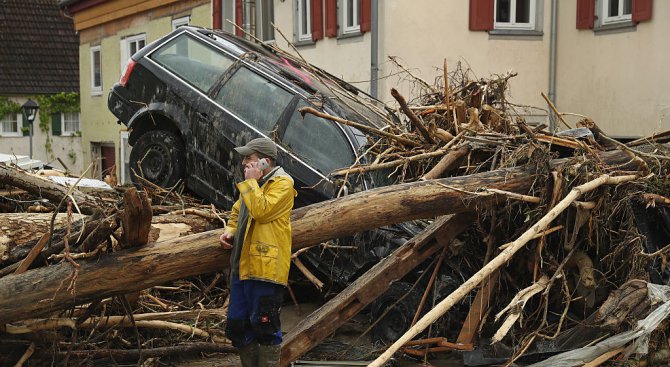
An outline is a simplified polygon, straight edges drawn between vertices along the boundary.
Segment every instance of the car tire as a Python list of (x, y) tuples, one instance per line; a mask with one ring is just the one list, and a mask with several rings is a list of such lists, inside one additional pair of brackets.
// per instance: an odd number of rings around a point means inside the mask
[(185, 151), (184, 144), (181, 138), (172, 132), (163, 130), (150, 130), (143, 134), (137, 141), (133, 147), (130, 154), (130, 172), (131, 180), (136, 184), (142, 184), (142, 180), (136, 176), (139, 176), (161, 187), (168, 188), (174, 186), (178, 181), (184, 177), (185, 169)]
[[(417, 289), (413, 289), (411, 284), (404, 282), (394, 282), (390, 287), (382, 296), (378, 298), (372, 303), (370, 315), (373, 323), (378, 321), (373, 327), (371, 331), (372, 342), (376, 342), (389, 343), (394, 342), (398, 339), (410, 328), (412, 320), (421, 301), (422, 295)], [(389, 309), (385, 316), (381, 319), (379, 319), (387, 309)]]

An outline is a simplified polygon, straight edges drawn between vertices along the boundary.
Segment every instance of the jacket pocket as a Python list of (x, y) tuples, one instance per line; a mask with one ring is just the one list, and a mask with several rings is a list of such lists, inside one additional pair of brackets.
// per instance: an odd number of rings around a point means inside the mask
[(266, 279), (277, 281), (279, 249), (277, 245), (261, 241), (253, 241), (251, 245), (249, 253), (250, 257), (250, 261), (249, 268), (251, 277)]

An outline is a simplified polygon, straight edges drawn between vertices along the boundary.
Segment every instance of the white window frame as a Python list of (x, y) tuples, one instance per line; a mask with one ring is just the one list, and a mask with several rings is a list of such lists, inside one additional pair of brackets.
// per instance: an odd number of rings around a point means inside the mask
[(16, 113), (16, 132), (5, 132), (4, 129), (4, 120), (7, 115), (13, 115), (10, 113), (4, 116), (0, 116), (2, 120), (0, 120), (0, 136), (5, 137), (18, 137), (23, 136), (22, 126), (23, 124), (23, 117), (22, 113), (18, 112), (20, 113)]
[(176, 30), (178, 28), (182, 26), (188, 26), (190, 23), (191, 18), (190, 16), (191, 15), (178, 18), (172, 20), (172, 30)]
[[(275, 34), (271, 23), (274, 23), (274, 19), (266, 19), (264, 16), (267, 7), (271, 7), (272, 17), (274, 18), (274, 0), (256, 0), (257, 4), (256, 5), (256, 28), (255, 32), (257, 38), (261, 39), (265, 43), (275, 43)], [(272, 38), (265, 39), (265, 35), (264, 28), (271, 29), (272, 31)]]
[(496, 18), (497, 18), (497, 14), (498, 0), (494, 0), (494, 29), (509, 30), (535, 30), (538, 15), (537, 8), (537, 0), (529, 0), (529, 23), (516, 23), (516, 12), (517, 0), (510, 0), (510, 22), (498, 22)]
[(352, 12), (354, 18), (352, 22), (353, 26), (348, 26), (348, 21), (347, 17), (348, 13), (348, 0), (341, 0), (342, 7), (341, 20), (342, 20), (341, 24), (342, 34), (344, 35), (353, 34), (357, 34), (361, 33), (360, 26), (360, 0), (353, 0), (353, 5), (357, 11), (356, 10)]
[[(120, 50), (120, 75), (125, 69), (125, 67), (132, 54), (130, 54), (130, 43), (137, 43), (144, 40), (145, 47), (147, 44), (146, 33), (136, 35), (130, 36), (121, 39)], [(138, 52), (141, 48), (137, 48)]]
[(236, 32), (236, 28), (233, 24), (237, 24), (236, 21), (235, 0), (222, 0), (221, 22), (223, 30), (234, 34)]
[(81, 116), (80, 112), (76, 112), (77, 114), (77, 121), (79, 129), (75, 130), (68, 130), (64, 127), (66, 127), (65, 118), (65, 113), (61, 111), (61, 136), (74, 136), (78, 134), (81, 130)]
[[(298, 42), (312, 42), (312, 33), (311, 26), (312, 22), (311, 17), (311, 0), (296, 0), (296, 6), (297, 32), (297, 38)], [(303, 13), (307, 14), (304, 22), (302, 17)], [(303, 29), (303, 22), (307, 27), (309, 29)], [(304, 13), (302, 8), (306, 8), (305, 11)]]
[(601, 0), (602, 5), (601, 9), (602, 13), (602, 25), (614, 24), (628, 22), (632, 21), (632, 0), (631, 1), (631, 14), (623, 14), (624, 8), (624, 4), (626, 0), (619, 0), (619, 8), (617, 12), (618, 15), (612, 17), (608, 16), (610, 8), (609, 5), (610, 2), (607, 0)]
[(119, 140), (120, 138), (120, 159), (122, 163), (120, 170), (120, 184), (130, 183), (130, 177), (127, 177), (126, 173), (126, 169), (129, 169), (129, 155), (132, 148), (128, 143), (129, 135), (129, 131), (120, 131)]
[[(101, 48), (99, 45), (90, 48), (90, 60), (91, 74), (90, 72), (91, 80), (91, 95), (101, 95), (102, 93), (103, 78), (102, 67), (102, 57)], [(95, 56), (94, 56), (96, 52), (98, 52), (100, 61), (99, 66), (100, 64), (100, 84), (95, 86)]]

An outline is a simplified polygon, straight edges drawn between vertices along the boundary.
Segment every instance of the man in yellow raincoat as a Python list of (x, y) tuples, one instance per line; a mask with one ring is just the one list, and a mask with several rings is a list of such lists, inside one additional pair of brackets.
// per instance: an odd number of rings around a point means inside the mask
[(245, 146), (235, 148), (243, 157), (242, 164), (244, 168), (245, 181), (236, 184), (241, 196), (233, 206), (228, 224), (220, 238), (221, 245), (226, 249), (231, 249), (230, 296), (226, 332), (227, 336), (238, 349), (243, 367), (279, 366), (280, 346), (282, 335), (279, 316), (284, 288), (287, 284), (290, 264), (291, 246), (291, 234), (290, 213), (297, 194), (293, 187), (293, 180), (281, 167), (276, 166), (277, 148), (272, 140), (265, 138), (250, 140)]

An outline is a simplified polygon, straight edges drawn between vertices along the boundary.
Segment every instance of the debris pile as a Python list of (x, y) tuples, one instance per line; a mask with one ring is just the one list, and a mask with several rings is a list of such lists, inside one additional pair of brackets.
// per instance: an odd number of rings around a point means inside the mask
[[(668, 163), (667, 133), (624, 144), (608, 137), (592, 120), (583, 117), (573, 129), (550, 103), (551, 114), (569, 130), (555, 134), (544, 125), (528, 125), (506, 98), (507, 86), (514, 73), (476, 81), (461, 66), (449, 73), (445, 62), (443, 75), (432, 84), (406, 73), (416, 84), (417, 95), (409, 101), (396, 90), (391, 90), (399, 109), (384, 128), (336, 118), (309, 107), (300, 111), (357, 127), (368, 136), (369, 144), (353, 166), (340, 169), (330, 175), (345, 187), (360, 187), (357, 181), (377, 178), (393, 183), (387, 186), (341, 197), (293, 210), (294, 267), (315, 284), (334, 283), (299, 260), (303, 254), (329, 252), (343, 259), (350, 258), (356, 243), (323, 244), (364, 231), (415, 220), (413, 235), (304, 319), (287, 334), (282, 349), (282, 366), (303, 357), (359, 312), (371, 314), (371, 323), (359, 340), (373, 336), (380, 341), (375, 354), (355, 353), (375, 366), (383, 366), (393, 355), (424, 359), (449, 351), (462, 351), (466, 364), (557, 362), (572, 364), (626, 357), (658, 349), (648, 360), (662, 360), (669, 347), (665, 333), (670, 305), (667, 288), (670, 272), (666, 266), (670, 229)], [(0, 228), (0, 362), (22, 364), (32, 357), (64, 365), (108, 359), (136, 361), (189, 352), (234, 352), (224, 336), (227, 292), (221, 267), (228, 262), (228, 254), (216, 242), (227, 214), (182, 194), (178, 187), (163, 189), (146, 182), (142, 190), (126, 187), (88, 192), (63, 186), (8, 166), (0, 166)], [(342, 349), (342, 360), (352, 356)], [(328, 356), (335, 356), (331, 341)]]

